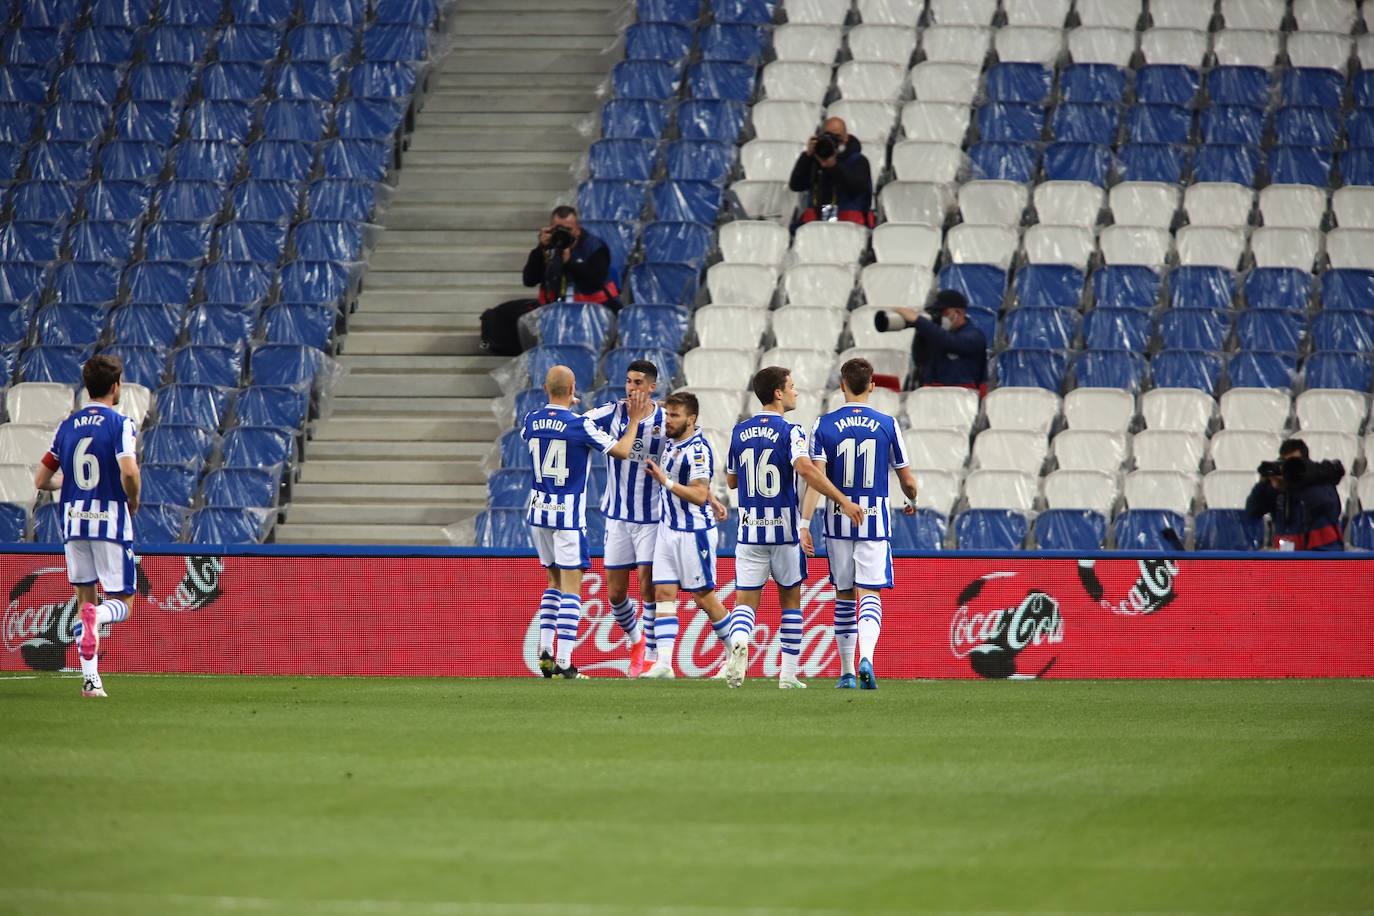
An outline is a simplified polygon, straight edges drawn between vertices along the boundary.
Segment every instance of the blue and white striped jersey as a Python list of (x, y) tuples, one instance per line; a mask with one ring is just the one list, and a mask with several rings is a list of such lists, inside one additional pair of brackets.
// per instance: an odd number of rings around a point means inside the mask
[(739, 515), (737, 543), (765, 545), (798, 543), (799, 496), (794, 464), (798, 458), (807, 457), (807, 437), (801, 427), (770, 411), (760, 411), (750, 418), (737, 424), (732, 432), (725, 470), (737, 476)]
[[(651, 458), (661, 464), (669, 440), (664, 430), (663, 408), (658, 406), (651, 415), (640, 423), (633, 443), (630, 457), (626, 459), (608, 458), (608, 476), (600, 507), (606, 518), (636, 523), (658, 523), (661, 513), (660, 485), (646, 472), (644, 462)], [(619, 439), (628, 424), (628, 402), (622, 400), (590, 410), (584, 415), (615, 440)]]
[(853, 540), (885, 540), (890, 538), (891, 526), (888, 487), (891, 469), (907, 467), (908, 459), (901, 433), (894, 418), (863, 404), (851, 402), (817, 420), (812, 436), (811, 456), (814, 461), (824, 462), (827, 477), (838, 489), (864, 510), (865, 520), (858, 529), (827, 500), (824, 531), (828, 537)]
[[(671, 482), (687, 485), (694, 480), (711, 480), (714, 473), (714, 456), (711, 446), (698, 428), (692, 435), (679, 442), (670, 440), (661, 466)], [(674, 530), (685, 531), (709, 530), (716, 526), (708, 503), (697, 506), (674, 495), (669, 487), (662, 487), (663, 514), (661, 523)]]
[(578, 530), (585, 528), (585, 493), (591, 451), (608, 452), (616, 442), (589, 420), (564, 407), (549, 404), (528, 413), (520, 432), (532, 455), (534, 480), (527, 512), (527, 523), (536, 527)]
[(91, 404), (70, 415), (58, 428), (50, 452), (49, 467), (55, 459), (63, 474), (61, 495), (64, 540), (102, 540), (131, 545), (134, 537), (132, 519), (122, 481), (119, 458), (135, 455), (135, 428), (132, 420), (104, 404)]

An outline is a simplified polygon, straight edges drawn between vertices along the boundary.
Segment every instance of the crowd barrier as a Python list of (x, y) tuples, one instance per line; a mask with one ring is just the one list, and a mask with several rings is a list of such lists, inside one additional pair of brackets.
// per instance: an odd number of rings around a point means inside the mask
[[(1349, 677), (1374, 675), (1374, 560), (1352, 554), (1208, 554), (1134, 555), (1112, 552), (1083, 557), (1051, 553), (949, 554), (898, 555), (894, 562), (896, 589), (886, 593), (878, 666), (885, 678), (1140, 678)], [(546, 577), (534, 558), (481, 549), (388, 549), (265, 546), (200, 553), (166, 550), (141, 556), (134, 616), (102, 643), (102, 671), (302, 675), (527, 676), (536, 671), (537, 607)], [(0, 669), (54, 670), (77, 665), (71, 630), (78, 617), (61, 554), (49, 548), (17, 549), (0, 556), (0, 585), (6, 592)], [(598, 559), (584, 579), (584, 617), (574, 661), (592, 676), (623, 676), (628, 648), (606, 604), (604, 571)], [(834, 596), (820, 559), (813, 562), (801, 599), (805, 625), (800, 668), (805, 677), (835, 677), (838, 665), (831, 629)], [(724, 656), (702, 613), (680, 599), (681, 632), (675, 660), (680, 676), (709, 675)], [(778, 605), (770, 590), (761, 609), (750, 676), (776, 676)], [(727, 608), (733, 604), (733, 559), (721, 557), (718, 568), (719, 593)]]

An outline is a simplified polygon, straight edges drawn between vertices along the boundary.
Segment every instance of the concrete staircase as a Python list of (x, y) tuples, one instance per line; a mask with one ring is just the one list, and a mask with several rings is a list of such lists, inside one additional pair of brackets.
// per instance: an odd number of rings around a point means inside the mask
[(595, 89), (620, 55), (599, 53), (614, 42), (621, 0), (462, 0), (447, 22), (451, 49), (434, 74), (374, 253), (340, 353), (348, 373), (336, 393), (331, 416), (316, 425), (285, 522), (277, 527), (276, 540), (288, 543), (447, 544), (441, 527), (476, 516), (486, 501), (486, 476), (479, 463), (501, 433), (490, 403), (501, 392), (487, 373), (506, 360), (480, 354), (477, 316), (500, 301), (531, 294), (520, 283), (520, 269), (551, 207), (569, 194), (573, 184), (570, 168), (590, 143), (574, 126), (597, 108)]

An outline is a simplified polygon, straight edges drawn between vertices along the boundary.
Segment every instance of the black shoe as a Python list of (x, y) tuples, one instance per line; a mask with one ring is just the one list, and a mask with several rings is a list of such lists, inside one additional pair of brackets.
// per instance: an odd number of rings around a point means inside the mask
[(589, 679), (588, 676), (579, 672), (575, 665), (570, 665), (566, 668), (555, 665), (550, 676), (555, 679)]
[(539, 658), (539, 670), (543, 678), (548, 679), (554, 676), (555, 665), (555, 660), (553, 655), (547, 651), (541, 651)]

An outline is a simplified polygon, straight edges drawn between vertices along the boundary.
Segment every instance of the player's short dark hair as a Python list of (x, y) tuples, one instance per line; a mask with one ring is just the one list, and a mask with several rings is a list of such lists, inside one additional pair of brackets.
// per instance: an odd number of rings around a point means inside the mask
[(561, 205), (554, 208), (551, 212), (551, 218), (562, 219), (578, 216), (578, 212), (575, 207), (567, 205)]
[(657, 380), (658, 376), (658, 372), (657, 368), (651, 361), (643, 359), (638, 359), (629, 363), (626, 369), (627, 374), (630, 372), (638, 372), (650, 379)]
[(682, 391), (669, 395), (664, 401), (664, 407), (678, 406), (681, 407), (689, 414), (693, 416), (699, 416), (699, 403), (697, 398), (693, 393)]
[(866, 358), (856, 357), (848, 360), (841, 366), (840, 374), (845, 386), (851, 394), (862, 394), (868, 391), (874, 372), (874, 367)]
[(1303, 459), (1310, 459), (1309, 447), (1304, 440), (1297, 438), (1283, 440), (1279, 448), (1279, 452), (1280, 456), (1288, 455), (1293, 452), (1297, 452)]
[(87, 360), (82, 369), (84, 387), (91, 398), (105, 397), (121, 379), (123, 368), (122, 358), (112, 355), (96, 355)]
[(769, 404), (775, 400), (775, 393), (785, 387), (787, 379), (791, 374), (789, 369), (777, 366), (770, 366), (760, 369), (754, 376), (751, 383), (753, 392), (763, 406)]

